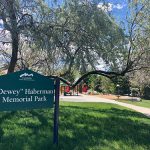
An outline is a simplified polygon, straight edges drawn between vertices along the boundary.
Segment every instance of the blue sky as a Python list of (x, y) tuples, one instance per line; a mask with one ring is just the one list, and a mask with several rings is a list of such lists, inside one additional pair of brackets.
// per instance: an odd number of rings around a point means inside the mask
[(115, 6), (117, 6), (112, 9), (112, 13), (115, 18), (118, 22), (121, 21), (126, 22), (126, 17), (128, 9), (126, 8), (128, 8), (127, 5), (128, 7), (127, 0), (106, 0), (107, 2), (113, 4)]
[[(111, 13), (115, 19), (118, 24), (121, 22), (124, 22), (125, 26), (127, 25), (126, 18), (128, 9), (128, 5), (127, 0), (105, 0), (105, 3), (106, 1), (109, 5), (108, 4), (109, 9), (109, 13)], [(99, 2), (99, 4), (102, 4), (102, 2)]]

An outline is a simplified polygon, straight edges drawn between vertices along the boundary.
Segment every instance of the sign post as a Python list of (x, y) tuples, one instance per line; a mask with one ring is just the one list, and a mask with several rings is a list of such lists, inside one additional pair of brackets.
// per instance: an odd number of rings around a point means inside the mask
[(58, 145), (58, 133), (59, 119), (59, 96), (60, 92), (59, 94), (60, 86), (60, 80), (57, 76), (55, 84), (55, 100), (54, 115), (54, 122), (53, 137), (53, 143)]

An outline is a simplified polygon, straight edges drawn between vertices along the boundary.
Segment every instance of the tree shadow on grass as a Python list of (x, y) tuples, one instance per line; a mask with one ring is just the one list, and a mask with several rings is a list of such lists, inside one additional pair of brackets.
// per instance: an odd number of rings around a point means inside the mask
[[(52, 110), (42, 109), (39, 110), (25, 111), (5, 112), (1, 113), (0, 116), (1, 116), (0, 121), (1, 124), (0, 129), (0, 137), (1, 135), (0, 142), (0, 150), (32, 150), (34, 149), (43, 150), (47, 149), (47, 146), (49, 142), (48, 139), (52, 137), (52, 126), (53, 128), (52, 120), (53, 116), (50, 114), (53, 114)], [(48, 141), (47, 145), (45, 145), (47, 141)], [(48, 121), (51, 120), (50, 122)]]
[[(91, 109), (80, 107), (74, 106), (71, 106), (63, 108), (67, 112), (61, 111), (61, 115), (66, 117), (62, 121), (63, 123), (60, 122), (62, 130), (63, 131), (67, 130), (72, 131), (72, 135), (70, 139), (66, 134), (65, 140), (64, 139), (64, 135), (60, 138), (63, 142), (60, 144), (66, 143), (65, 141), (68, 141), (66, 147), (63, 148), (67, 150), (67, 145), (69, 144), (71, 145), (70, 149), (75, 149), (79, 146), (79, 142), (81, 144), (83, 149), (88, 149), (94, 147), (95, 145), (99, 145), (104, 146), (104, 141), (109, 141), (110, 144), (113, 141), (122, 141), (122, 143), (127, 143), (131, 142), (131, 147), (134, 145), (140, 145), (149, 149), (150, 149), (150, 144), (149, 140), (150, 134), (150, 124), (146, 124), (138, 120), (137, 122), (137, 118), (145, 118), (148, 120), (144, 115), (129, 110), (123, 109), (125, 110), (115, 108), (107, 109), (99, 109), (101, 110), (89, 108)], [(104, 116), (102, 115), (98, 116), (98, 114), (105, 114)], [(93, 112), (97, 112), (94, 115)], [(64, 126), (62, 125), (64, 122)], [(112, 147), (112, 145), (109, 146)], [(75, 110), (77, 111), (72, 111)]]
[(73, 109), (77, 110), (77, 111), (82, 109), (83, 110), (85, 111), (83, 112), (93, 112), (103, 114), (112, 115), (116, 115), (122, 117), (120, 116), (125, 117), (134, 117), (139, 118), (139, 119), (144, 117), (145, 118), (146, 116), (142, 114), (131, 110), (124, 109), (120, 109), (113, 107), (115, 108), (107, 109), (98, 109), (94, 107), (87, 107), (71, 106), (61, 106), (64, 107), (65, 111), (67, 109), (75, 110)]
[[(0, 139), (1, 139), (4, 133), (3, 129), (1, 127), (2, 122), (7, 119), (11, 119), (16, 113), (16, 111), (11, 111), (13, 112), (5, 112), (0, 114), (1, 118), (0, 116)], [(3, 114), (3, 115), (2, 116), (2, 114)]]
[[(117, 149), (115, 143), (120, 149), (137, 149), (139, 145), (144, 149), (150, 149), (150, 144), (149, 140), (150, 134), (150, 124), (141, 122), (141, 119), (145, 119), (143, 115), (129, 110), (123, 109), (114, 108), (106, 109), (96, 109), (91, 107), (67, 106), (60, 106), (59, 142), (59, 146), (52, 145), (52, 133), (53, 121), (51, 120), (49, 125), (45, 116), (51, 114), (52, 116), (52, 111), (53, 110), (41, 113), (41, 111), (36, 111), (30, 112), (32, 115), (37, 117), (41, 123), (41, 125), (37, 132), (30, 132), (23, 135), (19, 134), (14, 134), (13, 138), (9, 135), (1, 141), (0, 149), (7, 150), (67, 150), (84, 150), (91, 149), (96, 150), (105, 149)], [(30, 129), (33, 131), (32, 127), (25, 126), (26, 129)], [(145, 117), (146, 122), (150, 120)], [(126, 144), (128, 147), (126, 148)]]

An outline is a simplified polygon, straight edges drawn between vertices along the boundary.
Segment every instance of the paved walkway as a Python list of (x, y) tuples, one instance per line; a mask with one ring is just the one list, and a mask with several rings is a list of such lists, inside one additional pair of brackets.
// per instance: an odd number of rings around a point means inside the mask
[(61, 101), (74, 102), (99, 102), (110, 103), (115, 104), (129, 108), (141, 113), (142, 113), (147, 116), (150, 117), (150, 109), (148, 108), (137, 106), (130, 104), (125, 103), (116, 101), (114, 100), (107, 99), (94, 96), (85, 95), (81, 95), (79, 96), (60, 96), (61, 100)]

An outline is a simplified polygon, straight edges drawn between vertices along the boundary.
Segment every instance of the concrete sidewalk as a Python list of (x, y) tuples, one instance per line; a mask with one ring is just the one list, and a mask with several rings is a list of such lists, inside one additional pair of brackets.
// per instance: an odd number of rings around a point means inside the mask
[(116, 101), (114, 100), (107, 99), (94, 96), (85, 95), (81, 95), (79, 96), (60, 96), (61, 101), (74, 102), (99, 102), (110, 103), (115, 104), (129, 108), (141, 113), (149, 117), (150, 119), (150, 109), (148, 108), (137, 106), (130, 104), (125, 103)]

